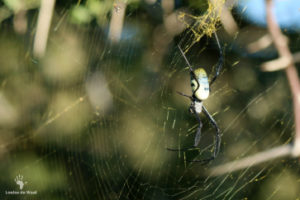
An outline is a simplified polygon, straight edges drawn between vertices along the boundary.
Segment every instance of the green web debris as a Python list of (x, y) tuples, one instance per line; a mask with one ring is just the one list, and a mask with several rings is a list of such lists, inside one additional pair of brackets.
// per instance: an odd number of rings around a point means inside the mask
[(181, 22), (183, 22), (192, 33), (193, 36), (192, 41), (188, 48), (188, 49), (192, 47), (195, 43), (199, 42), (201, 38), (205, 35), (211, 37), (214, 32), (216, 31), (220, 21), (223, 6), (225, 2), (225, 0), (209, 0), (208, 3), (208, 7), (206, 11), (203, 15), (197, 16), (194, 15), (189, 13), (181, 12), (180, 12), (178, 17)]

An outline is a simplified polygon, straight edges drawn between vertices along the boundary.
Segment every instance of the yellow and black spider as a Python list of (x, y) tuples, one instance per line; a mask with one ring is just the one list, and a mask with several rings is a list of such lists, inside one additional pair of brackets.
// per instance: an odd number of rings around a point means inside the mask
[[(191, 79), (192, 96), (187, 95), (180, 92), (177, 93), (188, 98), (191, 99), (190, 112), (195, 115), (199, 124), (195, 138), (194, 143), (194, 147), (197, 147), (200, 141), (202, 124), (199, 114), (203, 111), (211, 123), (214, 127), (216, 132), (215, 137), (215, 144), (214, 151), (213, 155), (209, 158), (201, 160), (194, 160), (188, 162), (194, 162), (207, 163), (210, 161), (215, 159), (219, 152), (220, 148), (221, 141), (220, 130), (215, 121), (203, 104), (203, 101), (208, 98), (210, 91), (210, 85), (212, 85), (219, 75), (221, 69), (223, 65), (224, 58), (223, 53), (218, 37), (216, 33), (214, 33), (215, 38), (218, 46), (220, 55), (219, 60), (217, 66), (216, 73), (209, 83), (208, 77), (206, 72), (203, 68), (199, 68), (194, 70), (178, 44), (178, 47), (185, 60), (188, 65), (190, 73)], [(168, 150), (173, 151), (186, 151), (192, 148), (176, 149), (168, 148)]]

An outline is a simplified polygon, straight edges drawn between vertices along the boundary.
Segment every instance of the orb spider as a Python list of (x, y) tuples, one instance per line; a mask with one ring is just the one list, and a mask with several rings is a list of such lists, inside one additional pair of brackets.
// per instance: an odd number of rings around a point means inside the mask
[[(213, 84), (219, 75), (221, 69), (223, 65), (223, 53), (218, 37), (216, 33), (214, 33), (215, 38), (218, 46), (220, 55), (217, 66), (216, 73), (209, 83), (208, 77), (206, 72), (203, 68), (199, 68), (195, 70), (193, 69), (185, 55), (180, 46), (178, 44), (178, 47), (186, 62), (189, 68), (191, 80), (192, 96), (187, 95), (177, 91), (178, 94), (188, 98), (191, 100), (191, 104), (189, 108), (190, 113), (195, 115), (199, 125), (195, 136), (194, 143), (194, 147), (197, 147), (200, 141), (201, 135), (202, 123), (199, 115), (203, 111), (206, 116), (214, 127), (216, 132), (215, 135), (215, 144), (214, 151), (211, 157), (201, 160), (193, 160), (188, 162), (199, 162), (204, 164), (209, 162), (215, 159), (219, 152), (220, 148), (221, 141), (220, 130), (216, 122), (210, 114), (203, 104), (203, 101), (208, 98), (210, 91), (209, 86)], [(173, 151), (186, 151), (192, 148), (177, 149), (167, 148), (168, 150)]]

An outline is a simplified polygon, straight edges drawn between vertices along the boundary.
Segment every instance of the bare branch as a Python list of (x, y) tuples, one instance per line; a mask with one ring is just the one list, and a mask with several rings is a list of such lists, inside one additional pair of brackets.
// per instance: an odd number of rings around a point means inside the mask
[(55, 2), (55, 0), (42, 0), (38, 18), (36, 35), (35, 35), (33, 51), (35, 57), (41, 58), (44, 54), (46, 49), (49, 31), (51, 23), (54, 8)]
[[(291, 61), (288, 59), (283, 59), (286, 57), (281, 57), (277, 59), (276, 59), (266, 62), (261, 65), (261, 70), (264, 71), (275, 71), (284, 69), (289, 65)], [(299, 52), (292, 54), (293, 59), (292, 62), (296, 63), (300, 62), (300, 52)]]
[(269, 161), (273, 159), (277, 159), (285, 156), (292, 155), (292, 146), (290, 145), (283, 145), (268, 150), (263, 152), (258, 153), (254, 155), (234, 161), (214, 167), (211, 169), (209, 169), (208, 174), (211, 176), (216, 176), (224, 174), (233, 172), (239, 170), (255, 166), (256, 165)]
[(293, 58), (291, 53), (288, 47), (288, 45), (287, 41), (284, 36), (281, 32), (280, 28), (277, 23), (273, 14), (273, 1), (271, 0), (266, 0), (266, 5), (267, 19), (268, 29), (270, 33), (273, 40), (275, 46), (278, 51), (278, 52), (281, 57), (285, 57), (291, 61), (287, 68), (285, 70), (291, 90), (293, 98), (294, 113), (295, 127), (295, 134), (293, 154), (295, 156), (299, 155), (300, 151), (299, 145), (297, 144), (300, 144), (300, 85), (297, 71), (295, 66), (293, 62)]
[(109, 33), (108, 35), (111, 41), (114, 42), (119, 42), (119, 40), (120, 40), (123, 27), (124, 20), (126, 8), (127, 6), (125, 2), (120, 0), (115, 0), (114, 4), (113, 5), (112, 15), (110, 24)]
[(266, 34), (264, 35), (257, 40), (247, 45), (247, 49), (250, 53), (254, 53), (264, 49), (271, 45), (272, 44), (272, 40), (270, 35), (268, 34)]

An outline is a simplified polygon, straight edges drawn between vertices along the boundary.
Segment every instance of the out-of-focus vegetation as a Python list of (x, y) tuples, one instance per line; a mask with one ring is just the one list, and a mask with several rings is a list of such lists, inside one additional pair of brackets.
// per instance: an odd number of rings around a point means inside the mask
[[(201, 0), (188, 1), (174, 0), (142, 0), (114, 1), (108, 0), (56, 1), (50, 28), (45, 54), (38, 58), (34, 55), (33, 47), (41, 1), (5, 0), (0, 5), (0, 173), (0, 199), (197, 199), (296, 199), (299, 195), (299, 169), (297, 161), (288, 158), (216, 177), (209, 177), (204, 173), (207, 168), (253, 154), (292, 141), (294, 127), (291, 97), (285, 75), (282, 71), (267, 73), (260, 70), (261, 63), (276, 56), (273, 45), (266, 45), (267, 51), (261, 51), (255, 42), (266, 34), (266, 28), (252, 25), (241, 17), (233, 5), (214, 4)], [(212, 78), (219, 55), (219, 50), (211, 33), (217, 31), (225, 55), (224, 66), (218, 79), (211, 88), (211, 96), (203, 103), (216, 120), (222, 132), (221, 152), (213, 163), (203, 166), (185, 160), (207, 158), (212, 152), (214, 130), (203, 114), (203, 133), (198, 151), (170, 152), (167, 147), (179, 148), (192, 146), (197, 125), (196, 119), (188, 111), (190, 100), (178, 95), (176, 91), (191, 94), (187, 66), (177, 47), (177, 43), (187, 50), (186, 55), (193, 67), (204, 67)], [(23, 175), (24, 191), (38, 191), (35, 195), (13, 195), (5, 192), (21, 190), (14, 180), (18, 174)], [(226, 11), (232, 13), (238, 29), (223, 23), (231, 21), (220, 14)], [(293, 51), (297, 51), (298, 34), (288, 33)], [(112, 42), (110, 36), (116, 25), (121, 26), (120, 38)], [(112, 23), (112, 16), (120, 13), (124, 8), (124, 16)]]

